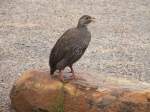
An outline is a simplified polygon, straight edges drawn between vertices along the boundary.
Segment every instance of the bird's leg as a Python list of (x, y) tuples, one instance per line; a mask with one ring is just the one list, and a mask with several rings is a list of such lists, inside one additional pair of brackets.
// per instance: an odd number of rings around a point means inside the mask
[(65, 70), (59, 70), (60, 80), (64, 82), (64, 78), (63, 71)]
[(72, 65), (69, 66), (71, 71), (68, 73), (74, 73), (74, 71)]
[(76, 79), (75, 73), (73, 68), (72, 65), (69, 66), (71, 70), (70, 74), (71, 72), (72, 74), (73, 79)]

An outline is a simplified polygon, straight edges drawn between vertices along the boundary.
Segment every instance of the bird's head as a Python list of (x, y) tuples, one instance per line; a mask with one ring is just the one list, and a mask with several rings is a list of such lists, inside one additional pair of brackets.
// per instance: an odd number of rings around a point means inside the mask
[(86, 26), (90, 23), (93, 22), (95, 18), (88, 15), (84, 15), (81, 17), (80, 18), (78, 23), (78, 27), (81, 27)]

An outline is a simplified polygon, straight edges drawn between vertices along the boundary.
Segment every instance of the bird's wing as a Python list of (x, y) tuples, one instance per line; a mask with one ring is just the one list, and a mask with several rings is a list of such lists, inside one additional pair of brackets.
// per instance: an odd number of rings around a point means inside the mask
[(63, 60), (63, 58), (67, 53), (69, 50), (69, 46), (71, 45), (69, 45), (72, 40), (73, 42), (73, 38), (75, 38), (75, 33), (77, 32), (73, 29), (70, 29), (68, 30), (58, 39), (51, 52), (50, 59), (50, 64), (55, 64), (61, 60), (62, 58)]
[(87, 46), (88, 45), (81, 43), (84, 41), (80, 41), (81, 37), (81, 36), (80, 32), (77, 29), (73, 28), (75, 29), (70, 29), (67, 31), (59, 38), (54, 47), (52, 50), (50, 59), (52, 63), (56, 65), (59, 61), (65, 58), (70, 59), (72, 60), (67, 60), (71, 62), (71, 61), (76, 60), (81, 57), (85, 50)]

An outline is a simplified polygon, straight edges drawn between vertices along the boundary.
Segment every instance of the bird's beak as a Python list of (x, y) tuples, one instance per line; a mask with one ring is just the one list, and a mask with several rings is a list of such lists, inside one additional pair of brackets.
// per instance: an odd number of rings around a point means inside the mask
[(91, 17), (90, 21), (91, 19), (92, 23), (93, 21), (94, 23), (96, 18), (95, 17)]

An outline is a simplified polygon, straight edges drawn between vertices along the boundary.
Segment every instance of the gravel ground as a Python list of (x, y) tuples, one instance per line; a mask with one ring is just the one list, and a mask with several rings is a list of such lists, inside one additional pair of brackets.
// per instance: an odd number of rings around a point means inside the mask
[(82, 58), (75, 66), (75, 70), (82, 71), (95, 72), (109, 76), (109, 75), (113, 76), (139, 79), (145, 81), (150, 82), (150, 0), (0, 0), (0, 108), (2, 108), (3, 112), (9, 112), (9, 92), (13, 84), (17, 77), (25, 70), (33, 68), (38, 69), (43, 69), (48, 70), (48, 61), (50, 50), (54, 44), (57, 39), (61, 36), (63, 32), (69, 28), (76, 26), (79, 17), (85, 14), (88, 14), (97, 18), (95, 23), (90, 25), (89, 28), (92, 33), (92, 40), (88, 49), (85, 54)]

